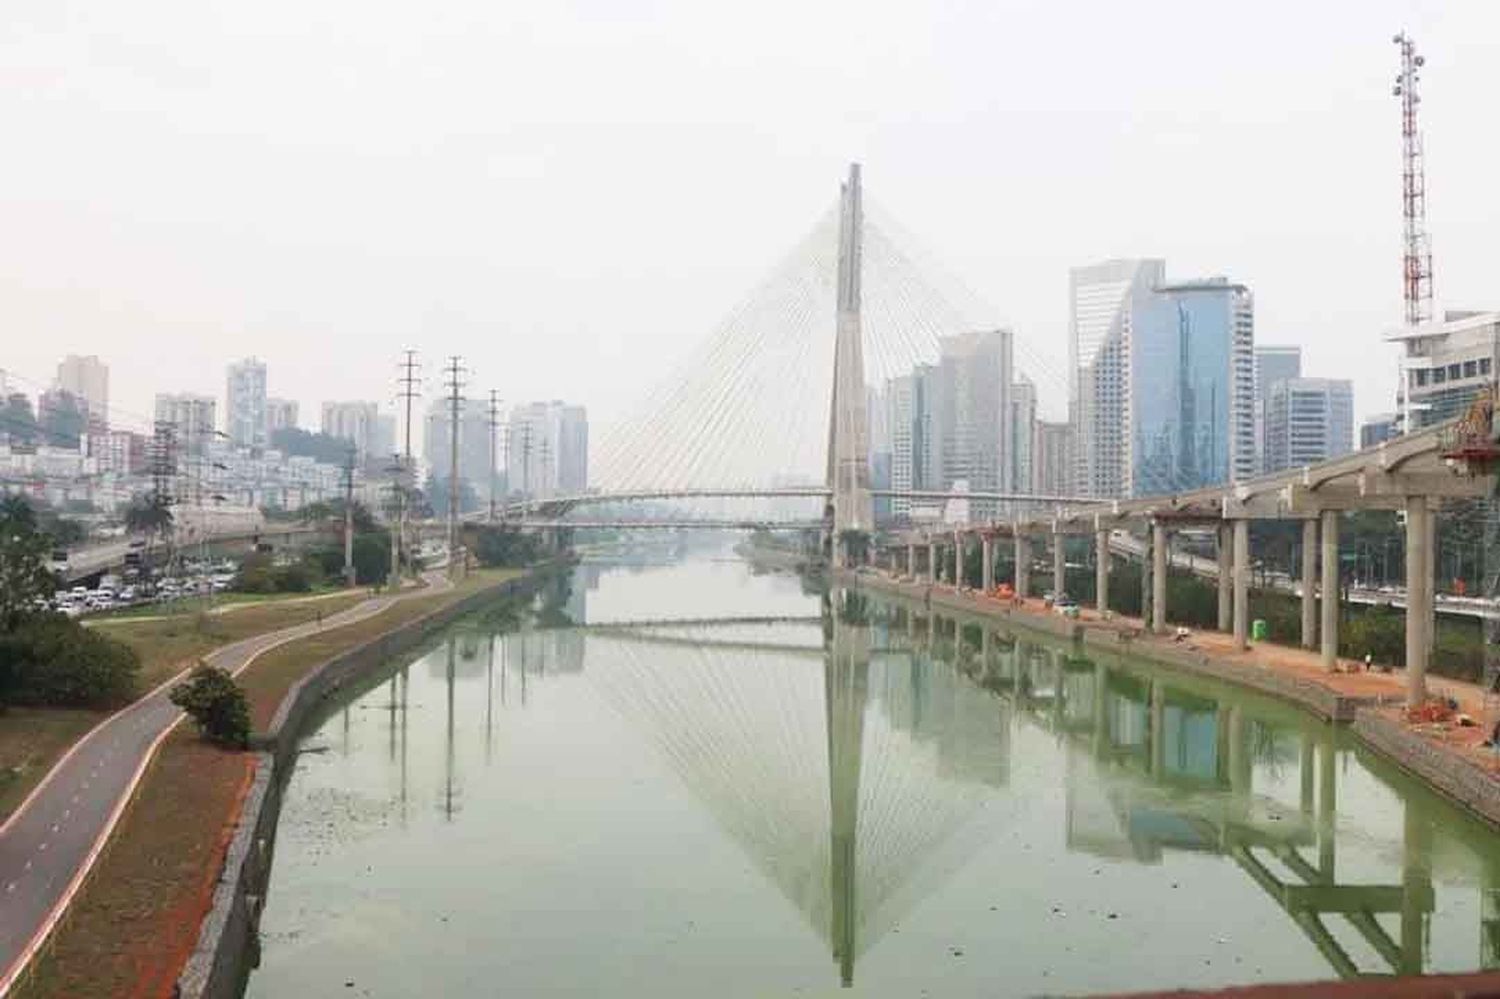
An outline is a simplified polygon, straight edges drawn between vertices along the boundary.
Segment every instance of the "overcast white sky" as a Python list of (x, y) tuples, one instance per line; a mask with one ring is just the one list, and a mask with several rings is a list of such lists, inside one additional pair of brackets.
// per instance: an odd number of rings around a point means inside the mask
[[(446, 353), (465, 354), (477, 390), (498, 389), (507, 400), (559, 397), (589, 404), (597, 425), (630, 404), (649, 380), (707, 332), (832, 203), (847, 161), (864, 162), (867, 192), (1060, 371), (1065, 369), (1068, 267), (1112, 256), (1163, 255), (1173, 277), (1223, 273), (1254, 288), (1259, 342), (1303, 344), (1308, 374), (1354, 377), (1357, 416), (1390, 408), (1395, 356), (1379, 334), (1400, 321), (1400, 163), (1393, 32), (1411, 30), (1427, 60), (1423, 109), (1438, 306), (1500, 307), (1494, 248), (1500, 213), (1496, 103), (1500, 93), (1500, 2), (1203, 2), (740, 3), (684, 2), (394, 3), (377, 0), (149, 0), (121, 3), (9, 0), (0, 45), (0, 331), (0, 366), (45, 381), (64, 352), (99, 353), (110, 363), (115, 405), (145, 415), (157, 390), (223, 392), (224, 364), (252, 352), (268, 361), (271, 394), (299, 399), (309, 426), (322, 398), (390, 398), (399, 350), (415, 346), (432, 372)], [(1061, 416), (1065, 398), (1043, 397), (1044, 413)]]

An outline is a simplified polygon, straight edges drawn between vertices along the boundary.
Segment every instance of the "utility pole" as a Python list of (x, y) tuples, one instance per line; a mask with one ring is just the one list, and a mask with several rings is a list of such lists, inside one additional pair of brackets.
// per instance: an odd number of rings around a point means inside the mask
[(531, 508), (532, 491), (531, 474), (531, 456), (532, 424), (529, 418), (522, 426), (523, 494), (525, 514), (529, 516)]
[(446, 368), (447, 380), (445, 386), (449, 389), (450, 417), (450, 454), (448, 539), (450, 574), (457, 574), (459, 569), (459, 443), (462, 379), (463, 369), (460, 356), (452, 355)]
[(497, 440), (497, 432), (499, 425), (499, 411), (500, 403), (497, 391), (491, 388), (489, 397), (488, 420), (490, 437), (489, 445), (489, 520), (492, 524), (496, 518), (496, 514)]
[(394, 589), (400, 586), (400, 569), (401, 515), (403, 508), (403, 491), (400, 477), (402, 469), (400, 453), (398, 453), (393, 455), (393, 466), (389, 469), (394, 475), (391, 483), (392, 495), (392, 515), (390, 521), (390, 537), (391, 561), (389, 573), (389, 585)]
[(352, 510), (353, 480), (355, 461), (355, 449), (351, 446), (348, 451), (345, 466), (344, 531), (344, 572), (346, 586), (353, 587), (357, 581), (353, 560), (353, 523)]
[(409, 547), (406, 503), (405, 499), (406, 491), (410, 487), (404, 477), (414, 471), (411, 453), (411, 427), (413, 402), (419, 393), (418, 363), (415, 350), (407, 349), (400, 364), (401, 373), (398, 379), (398, 398), (404, 402), (404, 434), (402, 450), (396, 461), (397, 493), (398, 547)]
[(151, 501), (156, 525), (148, 533), (148, 544), (140, 569), (146, 581), (148, 590), (154, 591), (152, 564), (153, 553), (150, 538), (159, 531), (163, 536), (163, 540), (170, 544), (170, 524), (165, 518), (165, 512), (170, 510), (173, 502), (171, 483), (175, 473), (175, 424), (169, 421), (156, 421), (149, 454), (150, 470), (153, 484)]

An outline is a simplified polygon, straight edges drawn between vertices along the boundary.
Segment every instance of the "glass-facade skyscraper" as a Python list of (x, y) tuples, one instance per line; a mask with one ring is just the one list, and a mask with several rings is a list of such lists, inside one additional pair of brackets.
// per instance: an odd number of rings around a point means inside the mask
[(1219, 278), (1158, 286), (1133, 298), (1128, 343), (1128, 451), (1126, 492), (1137, 496), (1180, 492), (1247, 478), (1255, 474), (1253, 302), (1247, 287)]
[(1164, 281), (1165, 263), (1159, 259), (1118, 259), (1070, 270), (1069, 417), (1073, 437), (1074, 493), (1087, 496), (1118, 497), (1128, 493), (1130, 440), (1128, 430), (1130, 391), (1130, 340), (1133, 303)]

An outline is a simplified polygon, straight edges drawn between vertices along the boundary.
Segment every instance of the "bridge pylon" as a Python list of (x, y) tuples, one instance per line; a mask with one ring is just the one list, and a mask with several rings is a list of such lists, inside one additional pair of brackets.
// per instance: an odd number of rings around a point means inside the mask
[(847, 531), (872, 531), (874, 524), (868, 457), (868, 421), (861, 323), (861, 287), (863, 216), (859, 164), (851, 164), (847, 181), (842, 186), (839, 237), (835, 351), (828, 448), (828, 486), (831, 491), (832, 558), (840, 566), (850, 561), (844, 543)]

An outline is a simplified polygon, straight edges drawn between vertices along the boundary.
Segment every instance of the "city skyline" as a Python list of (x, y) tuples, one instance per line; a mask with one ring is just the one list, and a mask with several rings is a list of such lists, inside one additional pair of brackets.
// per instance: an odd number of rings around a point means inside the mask
[[(592, 115), (576, 86), (561, 87), (519, 125), (519, 142), (496, 129), (464, 132), (485, 169), (457, 174), (438, 212), (394, 217), (388, 244), (350, 213), (365, 183), (431, 189), (429, 163), (390, 135), (440, 136), (460, 119), (403, 112), (388, 127), (353, 113), (330, 135), (313, 130), (288, 95), (313, 93), (315, 105), (356, 112), (397, 82), (368, 60), (404, 23), (363, 22), (348, 56), (363, 73), (355, 93), (329, 91), (315, 34), (286, 60), (286, 78), (265, 96), (267, 139), (220, 149), (207, 109), (243, 124), (251, 68), (195, 20), (159, 25), (165, 37), (194, 42), (126, 55), (106, 41), (75, 84), (84, 100), (48, 89), (62, 28), (43, 7), (9, 59), (49, 97), (47, 116), (19, 113), (21, 154), (8, 166), (19, 231), (54, 231), (50, 241), (2, 261), (13, 283), (0, 319), (32, 332), (4, 365), (42, 381), (56, 362), (44, 345), (103, 356), (113, 366), (120, 408), (148, 414), (154, 390), (208, 392), (226, 358), (254, 352), (287, 378), (275, 391), (312, 413), (324, 397), (381, 399), (394, 393), (390, 356), (414, 343), (433, 356), (459, 351), (503, 396), (584, 399), (605, 426), (635, 397), (626, 381), (651, 381), (652, 367), (634, 348), (649, 337), (652, 359), (682, 355), (821, 203), (835, 165), (856, 158), (868, 164), (872, 193), (917, 227), (917, 236), (1017, 332), (1017, 368), (1037, 382), (1041, 417), (1060, 420), (1067, 268), (1128, 253), (1164, 256), (1192, 273), (1229, 273), (1256, 290), (1259, 328), (1267, 341), (1305, 346), (1309, 370), (1329, 371), (1354, 346), (1356, 417), (1392, 409), (1396, 352), (1379, 338), (1400, 320), (1397, 110), (1389, 94), (1391, 32), (1403, 27), (1420, 37), (1430, 61), (1423, 112), (1439, 307), (1488, 307), (1484, 249), (1497, 209), (1483, 176), (1482, 96), (1496, 90), (1493, 7), (1367, 4), (1357, 25), (1335, 12), (1301, 11), (1290, 33), (1272, 9), (1242, 25), (1236, 46), (1209, 45), (1209, 24), (1177, 17), (1167, 38), (1121, 12), (1092, 12), (1111, 45), (1071, 36), (1073, 23), (1039, 8), (942, 20), (915, 13), (874, 15), (839, 80), (821, 68), (822, 44), (763, 53), (787, 80), (752, 98), (732, 56), (761, 51), (680, 13), (684, 39), (718, 43), (730, 66), (702, 66), (671, 45), (657, 74), (636, 73)], [(201, 204), (203, 190), (175, 175), (153, 180), (127, 150), (97, 202), (122, 232), (65, 259), (51, 250), (90, 243), (96, 222), (38, 165), (70, 161), (69, 149), (128, 126), (207, 176), (263, 168), (240, 205)], [(649, 33), (655, 14), (629, 11), (584, 31), (566, 7), (539, 20), (545, 78)], [(643, 118), (653, 137), (601, 171), (587, 151), (612, 140), (614, 125)], [(962, 55), (1002, 30), (1026, 40), (994, 74)], [(457, 34), (419, 39), (455, 59), (459, 77), (491, 73)], [(308, 342), (359, 343), (338, 366), (297, 363)], [(730, 101), (719, 144), (701, 142), (694, 128), (713, 98)], [(927, 38), (909, 74), (879, 73), (900, 38)], [(330, 185), (366, 147), (388, 154), (345, 193)], [(709, 102), (661, 90), (667, 74), (690, 62)], [(1085, 90), (1062, 70), (1083, 59), (1114, 80), (1109, 94)], [(741, 124), (750, 103), (775, 125), (776, 143), (757, 144)], [(453, 76), (426, 81), (401, 110), (449, 96)], [(481, 15), (474, 33), (509, 52), (510, 33)], [(159, 345), (150, 357), (113, 354), (109, 347), (142, 336)], [(54, 293), (63, 275), (96, 291), (84, 302)], [(92, 100), (114, 83), (141, 108), (127, 118), (117, 98)], [(840, 19), (820, 14), (805, 30), (821, 41)], [(755, 185), (756, 198), (723, 198), (725, 184)], [(577, 356), (598, 357), (609, 374), (578, 369)], [(1000, 145), (975, 137), (1004, 121)], [(1275, 50), (1278, 73), (1260, 72), (1264, 52)], [(170, 384), (143, 386), (145, 373), (168, 375)], [(140, 245), (120, 267), (121, 239)], [(495, 229), (529, 236), (495, 242)]]

